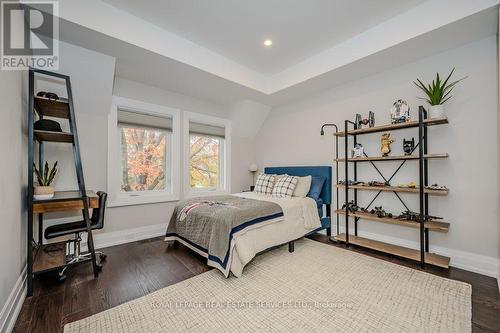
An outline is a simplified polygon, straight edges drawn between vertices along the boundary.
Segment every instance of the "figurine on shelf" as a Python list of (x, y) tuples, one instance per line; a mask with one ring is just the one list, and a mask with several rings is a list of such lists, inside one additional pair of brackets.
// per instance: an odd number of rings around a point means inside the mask
[(393, 214), (392, 213), (388, 213), (381, 207), (383, 206), (376, 206), (375, 208), (370, 211), (370, 213), (375, 215), (380, 218), (389, 217), (387, 218), (392, 218), (393, 216)]
[(353, 200), (349, 202), (348, 201), (347, 205), (345, 203), (342, 207), (342, 210), (345, 210), (347, 206), (347, 208), (348, 211), (353, 213), (359, 210), (359, 206), (355, 204)]
[(391, 186), (389, 182), (370, 181), (369, 183), (368, 181), (368, 185), (371, 186), (378, 187)]
[[(416, 222), (420, 221), (421, 216), (419, 213), (408, 210), (401, 212), (401, 215), (397, 216), (397, 219), (409, 221), (414, 221)], [(425, 221), (431, 221), (441, 219), (443, 218), (441, 217), (429, 215), (425, 215), (424, 218)]]
[(437, 184), (433, 184), (429, 186), (425, 186), (426, 189), (435, 190), (447, 190), (449, 189), (445, 186)]
[(368, 124), (370, 128), (375, 126), (375, 120), (374, 113), (373, 111), (369, 111), (369, 113)]
[(367, 125), (371, 128), (372, 127), (374, 127), (375, 123), (374, 113), (373, 111), (369, 111), (369, 115), (368, 118), (363, 119), (361, 115), (362, 114), (356, 114), (355, 123), (356, 130), (357, 129), (361, 129), (363, 125)]
[(417, 188), (417, 186), (416, 182), (410, 182), (406, 183), (400, 183), (399, 182), (398, 187), (405, 188)]
[(392, 107), (390, 112), (391, 116), (391, 124), (394, 124), (408, 122), (411, 120), (410, 117), (410, 109), (407, 102), (404, 100), (400, 99), (395, 102), (394, 103)]
[(419, 215), (418, 213), (408, 210), (401, 212), (401, 215), (397, 216), (397, 218), (401, 220), (414, 221), (418, 221), (420, 213)]
[(413, 137), (411, 140), (409, 140), (403, 139), (403, 150), (405, 155), (410, 156), (413, 151), (415, 147), (415, 141)]
[(387, 156), (389, 155), (391, 151), (391, 147), (389, 146), (395, 141), (391, 138), (390, 137), (390, 133), (383, 133), (381, 137), (381, 150), (382, 156), (386, 157)]
[(364, 153), (364, 148), (362, 144), (358, 143), (357, 142), (354, 148), (353, 148), (351, 152), (351, 156), (352, 158), (356, 158), (363, 157)]
[[(348, 180), (347, 184), (350, 186), (353, 185), (365, 185), (365, 183), (361, 181)], [(346, 185), (346, 181), (345, 180), (341, 180), (340, 182), (339, 180), (339, 185)]]

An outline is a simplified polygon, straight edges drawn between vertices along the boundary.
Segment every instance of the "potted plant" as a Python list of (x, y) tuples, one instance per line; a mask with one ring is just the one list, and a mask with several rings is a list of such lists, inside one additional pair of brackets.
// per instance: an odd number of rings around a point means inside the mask
[(34, 172), (37, 178), (38, 186), (34, 186), (34, 200), (43, 200), (52, 198), (54, 195), (54, 189), (50, 186), (54, 179), (58, 171), (57, 166), (58, 162), (56, 161), (50, 170), (48, 162), (45, 162), (45, 166), (39, 171), (34, 163)]
[(426, 98), (418, 97), (427, 101), (431, 105), (429, 118), (437, 118), (445, 116), (444, 108), (443, 104), (447, 101), (452, 97), (451, 93), (455, 85), (459, 82), (466, 78), (466, 77), (460, 79), (453, 82), (449, 83), (449, 80), (454, 72), (455, 68), (453, 68), (447, 78), (442, 82), (438, 73), (437, 72), (436, 79), (432, 81), (432, 84), (425, 85), (421, 80), (417, 78), (418, 83), (414, 81), (414, 84), (423, 91), (424, 91), (427, 96)]

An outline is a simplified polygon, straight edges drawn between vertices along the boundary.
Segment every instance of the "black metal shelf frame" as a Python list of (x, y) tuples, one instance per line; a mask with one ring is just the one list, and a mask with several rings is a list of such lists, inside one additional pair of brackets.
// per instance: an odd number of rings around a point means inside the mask
[[(33, 223), (34, 215), (33, 210), (34, 196), (34, 185), (33, 172), (35, 149), (35, 137), (34, 133), (35, 109), (35, 75), (39, 75), (53, 77), (64, 80), (68, 97), (69, 119), (70, 131), (73, 137), (72, 145), (78, 185), (83, 205), (82, 215), (87, 227), (88, 239), (87, 237), (88, 248), (91, 254), (94, 276), (98, 277), (99, 267), (96, 260), (93, 238), (90, 224), (89, 209), (89, 199), (87, 195), (83, 173), (79, 144), (75, 117), (70, 77), (66, 75), (38, 69), (30, 68), (28, 73), (29, 77), (28, 128), (28, 183), (27, 200), (28, 204), (27, 231), (27, 293), (30, 297), (33, 293), (33, 275), (34, 252), (33, 244), (37, 247), (43, 245), (43, 213), (38, 213), (38, 243), (33, 240)], [(38, 142), (38, 161), (39, 169), (43, 168), (44, 158), (44, 141)], [(44, 118), (41, 113), (37, 113), (40, 119)]]
[[(339, 133), (337, 124), (331, 123), (326, 123), (322, 125), (321, 130), (321, 135), (324, 135), (324, 132), (325, 128), (329, 128), (331, 127), (335, 129), (335, 133)], [(338, 214), (336, 214), (336, 235), (340, 235), (340, 218)], [(338, 147), (339, 149), (338, 135), (335, 135), (335, 144), (336, 148), (335, 153), (335, 158), (337, 161), (338, 157)], [(336, 161), (335, 165), (336, 169), (335, 173), (336, 175), (336, 185), (339, 185), (339, 178), (338, 174), (339, 168), (339, 163), (340, 162)], [(340, 187), (336, 186), (336, 210), (340, 209), (339, 208), (339, 188)], [(331, 209), (330, 205), (327, 205), (327, 210), (326, 212), (327, 216), (331, 216)], [(326, 235), (331, 237), (331, 233)], [(331, 225), (330, 228), (331, 230)]]
[[(419, 106), (418, 141), (417, 145), (413, 148), (412, 153), (418, 148), (418, 165), (420, 186), (419, 187), (419, 204), (420, 218), (419, 222), (420, 226), (420, 259), (421, 267), (425, 268), (425, 252), (429, 252), (429, 231), (425, 227), (425, 216), (428, 216), (429, 209), (428, 204), (428, 200), (429, 194), (424, 192), (424, 188), (428, 185), (428, 160), (424, 158), (428, 151), (427, 138), (428, 140), (427, 125), (424, 121), (427, 119), (427, 112), (423, 106)], [(358, 134), (349, 133), (349, 126), (353, 125), (353, 129), (357, 129), (356, 124), (349, 120), (344, 120), (344, 132), (349, 134), (344, 136), (344, 153), (345, 157), (344, 161), (345, 181), (345, 202), (346, 206), (345, 215), (345, 245), (349, 247), (349, 210), (347, 206), (349, 201), (349, 162), (353, 162), (353, 179), (357, 182), (357, 161), (349, 161), (349, 136), (353, 136), (353, 147), (358, 143), (357, 138)], [(386, 178), (383, 174), (371, 160), (370, 163), (385, 182), (390, 182), (408, 160), (403, 160), (390, 177)], [(359, 217), (354, 217), (354, 235), (358, 237), (358, 225)], [(409, 210), (405, 202), (396, 191), (392, 191), (407, 210)], [(358, 200), (358, 188), (351, 188), (354, 192), (354, 202), (357, 206)], [(368, 205), (367, 209), (374, 203), (382, 191), (378, 191)], [(364, 152), (365, 158), (369, 156)], [(338, 172), (337, 174), (337, 185), (338, 183)], [(337, 201), (338, 199), (338, 190), (337, 192)], [(360, 133), (360, 135), (368, 133)]]

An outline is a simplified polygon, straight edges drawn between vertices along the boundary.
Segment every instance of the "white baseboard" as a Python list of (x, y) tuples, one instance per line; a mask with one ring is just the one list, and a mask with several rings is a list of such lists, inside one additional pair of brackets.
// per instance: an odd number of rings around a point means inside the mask
[[(496, 258), (444, 247), (430, 245), (430, 252), (434, 252), (438, 254), (450, 257), (450, 266), (485, 275), (499, 279), (498, 273), (500, 266), (500, 259)], [(415, 249), (419, 249), (419, 243), (399, 238), (392, 237), (385, 235), (366, 232), (360, 232), (359, 236), (392, 244)], [(341, 227), (339, 232), (343, 233), (344, 229)]]
[(22, 272), (17, 281), (1, 311), (0, 316), (0, 332), (4, 332), (9, 333), (13, 330), (15, 323), (20, 312), (23, 304), (26, 297), (26, 266)]
[[(165, 224), (152, 225), (136, 228), (119, 231), (99, 233), (93, 233), (94, 239), (95, 248), (103, 248), (137, 241), (156, 237), (165, 235), (167, 226), (166, 222)], [(82, 244), (82, 250), (87, 251), (87, 246), (86, 239), (83, 239)]]

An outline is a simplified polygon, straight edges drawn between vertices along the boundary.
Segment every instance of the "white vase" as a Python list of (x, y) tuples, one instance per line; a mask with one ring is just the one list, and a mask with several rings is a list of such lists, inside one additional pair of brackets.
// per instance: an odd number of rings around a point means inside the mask
[(37, 200), (44, 200), (51, 199), (54, 195), (54, 189), (50, 186), (35, 186), (34, 189), (34, 199)]
[(429, 118), (441, 118), (445, 117), (444, 106), (442, 105), (434, 105), (430, 106), (429, 114)]

